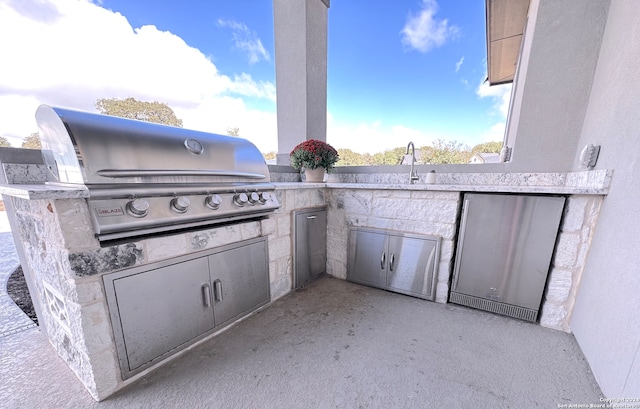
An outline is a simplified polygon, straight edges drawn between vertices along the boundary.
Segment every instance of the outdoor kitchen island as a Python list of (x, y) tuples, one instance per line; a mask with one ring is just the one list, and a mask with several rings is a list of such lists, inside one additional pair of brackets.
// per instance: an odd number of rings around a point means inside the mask
[[(454, 244), (462, 191), (489, 191), (567, 195), (568, 199), (540, 319), (542, 325), (566, 331), (582, 268), (602, 198), (606, 194), (611, 174), (603, 171), (570, 174), (506, 175), (439, 175), (438, 185), (419, 185), (355, 183), (278, 183), (278, 173), (272, 171), (276, 197), (281, 206), (267, 218), (220, 226), (207, 227), (155, 236), (145, 236), (118, 243), (101, 243), (95, 238), (86, 199), (87, 190), (62, 188), (39, 184), (24, 185), (43, 181), (27, 180), (34, 175), (43, 175), (35, 165), (4, 164), (9, 183), (0, 190), (7, 200), (10, 196), (14, 211), (10, 216), (15, 239), (23, 244), (21, 261), (33, 276), (37, 291), (31, 295), (39, 298), (42, 305), (41, 317), (52, 344), (96, 400), (102, 400), (162, 364), (157, 364), (127, 379), (122, 378), (104, 285), (103, 277), (108, 274), (249, 240), (266, 237), (268, 241), (269, 286), (271, 303), (292, 290), (291, 217), (294, 210), (324, 205), (328, 207), (327, 249), (327, 273), (338, 278), (346, 278), (348, 232), (350, 227), (377, 228), (441, 236), (442, 244), (437, 269), (436, 302), (447, 302)], [(502, 183), (478, 183), (481, 178), (502, 178)], [(197, 341), (204, 342), (216, 333), (215, 329)], [(458, 183), (444, 183), (447, 176)]]

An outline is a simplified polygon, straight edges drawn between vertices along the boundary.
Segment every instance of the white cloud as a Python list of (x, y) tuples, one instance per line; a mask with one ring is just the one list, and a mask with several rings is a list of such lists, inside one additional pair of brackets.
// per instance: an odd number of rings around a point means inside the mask
[(459, 72), (460, 69), (464, 61), (464, 55), (457, 63), (456, 61), (455, 68), (455, 72)]
[(262, 59), (269, 61), (270, 59), (270, 55), (255, 32), (249, 29), (244, 23), (240, 23), (232, 20), (219, 19), (217, 22), (220, 27), (227, 27), (231, 29), (235, 46), (246, 53), (250, 64), (254, 64), (258, 62)]
[(493, 101), (492, 110), (488, 113), (497, 120), (482, 136), (484, 141), (503, 141), (506, 127), (506, 120), (508, 113), (511, 96), (512, 84), (505, 84), (493, 86), (489, 86), (488, 81), (484, 81), (477, 87), (476, 94), (481, 98), (489, 98)]
[(491, 98), (495, 102), (493, 106), (494, 110), (493, 114), (499, 115), (506, 119), (509, 107), (511, 95), (512, 84), (505, 84), (490, 86), (487, 81), (483, 81), (477, 88), (476, 93), (480, 98)]
[(359, 153), (367, 153), (374, 154), (390, 149), (407, 146), (408, 142), (413, 141), (416, 147), (431, 146), (433, 140), (442, 136), (435, 136), (431, 133), (428, 134), (420, 130), (412, 129), (402, 125), (387, 125), (378, 119), (372, 122), (362, 122), (355, 125), (339, 124), (334, 121), (332, 116), (329, 113), (327, 121), (327, 141), (336, 148), (350, 149)]
[(29, 1), (21, 0), (5, 0), (8, 5), (20, 13), (36, 21), (39, 21), (45, 23), (52, 23), (56, 21), (59, 16), (58, 10), (55, 4), (47, 0), (33, 0)]
[(481, 135), (483, 142), (492, 142), (496, 141), (501, 142), (504, 140), (504, 136), (506, 127), (506, 122), (502, 121), (496, 123), (493, 125)]
[(264, 81), (257, 82), (251, 78), (251, 76), (243, 72), (242, 74), (234, 76), (234, 80), (230, 87), (230, 91), (237, 94), (258, 98), (267, 99), (274, 102), (276, 101), (276, 90), (275, 86), (272, 82)]
[(103, 8), (86, 0), (37, 0), (42, 9), (25, 7), (22, 0), (0, 1), (0, 51), (4, 61), (0, 66), (0, 136), (22, 138), (38, 130), (33, 117), (37, 106), (43, 103), (95, 112), (94, 104), (97, 99), (134, 97), (140, 100), (164, 102), (171, 106), (187, 128), (225, 134), (228, 127), (239, 127), (241, 135), (255, 143), (262, 151), (275, 150), (277, 142), (275, 109), (271, 112), (260, 112), (248, 109), (240, 97), (275, 100), (275, 84), (256, 81), (248, 74), (240, 73), (231, 78), (218, 72), (216, 66), (200, 51), (186, 44), (180, 37), (152, 26), (133, 28), (124, 16)]
[(434, 17), (439, 6), (435, 0), (422, 0), (421, 10), (416, 15), (410, 14), (402, 30), (402, 43), (411, 48), (424, 53), (442, 45), (450, 38), (455, 37), (459, 31), (458, 27), (449, 24), (448, 19), (437, 19)]

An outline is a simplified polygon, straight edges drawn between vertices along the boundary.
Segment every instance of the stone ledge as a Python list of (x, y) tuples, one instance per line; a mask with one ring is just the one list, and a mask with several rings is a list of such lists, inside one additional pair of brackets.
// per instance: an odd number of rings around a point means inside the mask
[(0, 184), (0, 194), (30, 200), (53, 199), (64, 199), (85, 198), (89, 198), (89, 190), (84, 186), (65, 186), (44, 184), (30, 185), (20, 185)]

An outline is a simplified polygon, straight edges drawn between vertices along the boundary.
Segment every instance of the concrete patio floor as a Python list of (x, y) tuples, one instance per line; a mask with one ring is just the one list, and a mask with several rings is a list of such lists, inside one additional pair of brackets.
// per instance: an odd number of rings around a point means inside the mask
[(19, 258), (17, 254), (6, 213), (5, 211), (0, 211), (0, 337), (9, 336), (16, 333), (36, 326), (32, 320), (17, 306), (7, 292), (7, 282), (12, 274), (20, 264)]
[(454, 305), (444, 305), (366, 287), (331, 278), (323, 278), (303, 290), (292, 293), (212, 339), (199, 345), (113, 396), (99, 403), (94, 401), (54, 351), (39, 329), (30, 329), (0, 339), (0, 406), (4, 408), (403, 408), (556, 408), (564, 404), (600, 404), (601, 393), (572, 335), (544, 328), (538, 325)]

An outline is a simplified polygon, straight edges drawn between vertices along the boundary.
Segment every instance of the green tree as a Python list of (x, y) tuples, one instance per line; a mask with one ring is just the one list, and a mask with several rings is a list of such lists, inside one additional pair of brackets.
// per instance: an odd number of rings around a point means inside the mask
[(11, 147), (11, 145), (7, 138), (3, 137), (0, 136), (0, 147)]
[(405, 148), (400, 147), (374, 154), (372, 158), (373, 162), (373, 165), (397, 165), (401, 163), (406, 151)]
[(33, 149), (42, 149), (41, 141), (38, 132), (34, 133), (33, 133), (28, 136), (24, 138), (21, 146), (22, 148)]
[(240, 135), (239, 128), (237, 127), (228, 127), (227, 130), (227, 135), (237, 137), (241, 136)]
[(339, 156), (339, 160), (336, 164), (336, 166), (362, 166), (369, 165), (370, 159), (369, 154), (363, 154), (357, 153), (349, 149), (344, 149), (340, 148), (342, 149), (337, 149)]
[(183, 127), (183, 121), (177, 117), (172, 109), (165, 103), (161, 103), (156, 101), (152, 102), (139, 101), (132, 97), (123, 100), (114, 98), (110, 99), (103, 98), (96, 101), (95, 105), (99, 112), (103, 114), (161, 124), (179, 127)]
[(427, 146), (420, 148), (421, 154), (422, 152), (423, 163), (432, 164), (461, 164), (468, 163), (472, 155), (472, 154), (467, 146), (460, 142), (454, 141), (446, 141), (442, 139), (438, 139), (433, 142), (432, 148)]
[(478, 153), (500, 153), (501, 149), (502, 149), (503, 143), (494, 141), (492, 142), (488, 142), (479, 144), (474, 146), (471, 150), (472, 155)]

